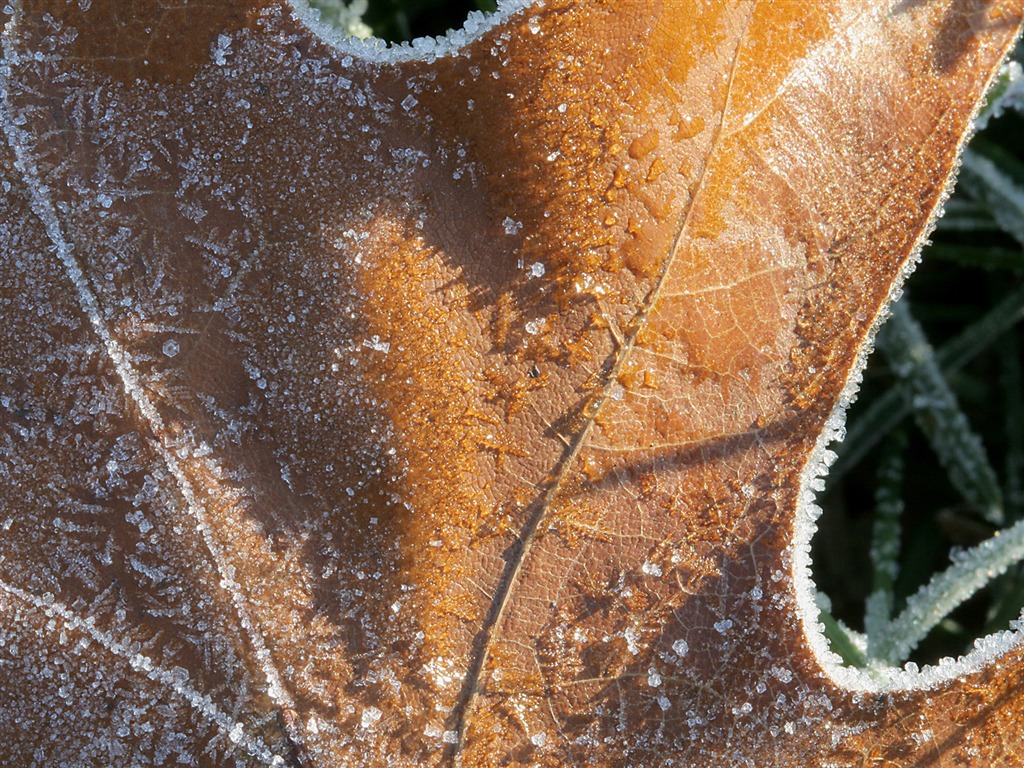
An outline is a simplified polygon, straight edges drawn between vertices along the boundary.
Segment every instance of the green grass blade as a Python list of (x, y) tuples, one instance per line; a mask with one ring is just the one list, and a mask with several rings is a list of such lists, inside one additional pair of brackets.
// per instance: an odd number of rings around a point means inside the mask
[(911, 313), (906, 301), (894, 304), (892, 317), (879, 337), (879, 347), (886, 355), (894, 372), (904, 381), (904, 396), (913, 409), (918, 426), (925, 435), (954, 488), (987, 520), (995, 524), (1003, 523), (1003, 508), (1001, 487), (981, 440), (971, 427), (939, 365), (933, 349), (920, 326)]
[(975, 121), (975, 129), (980, 132), (985, 129), (991, 119), (1000, 117), (1007, 109), (1019, 109), (1024, 103), (1024, 72), (1019, 62), (1011, 60), (1004, 63), (1000, 68), (999, 73), (986, 96), (986, 100)]
[(905, 608), (899, 616), (889, 624), (876, 643), (873, 655), (891, 665), (901, 665), (927, 634), (957, 607), (996, 577), (1024, 559), (1024, 520), (998, 533), (975, 547), (956, 556), (952, 565), (934, 577), (908, 600)]
[(904, 455), (907, 445), (906, 433), (901, 430), (893, 433), (887, 443), (879, 465), (875, 498), (875, 508), (870, 555), (872, 568), (872, 592), (866, 601), (864, 625), (867, 638), (867, 656), (874, 656), (874, 646), (890, 622), (895, 601), (894, 587), (899, 568), (898, 563), (901, 545), (902, 529), (902, 518), (904, 507), (902, 496), (904, 477)]
[(977, 142), (964, 152), (958, 185), (977, 201), (986, 207), (1002, 230), (1024, 245), (1024, 166), (1014, 157), (1000, 147)]
[(854, 635), (827, 611), (821, 610), (818, 618), (824, 629), (824, 633), (830, 644), (831, 650), (840, 656), (846, 665), (862, 668), (868, 666), (868, 658), (855, 640)]
[[(888, 434), (912, 411), (904, 392), (904, 384), (900, 381), (874, 400), (869, 407), (850, 424), (845, 440), (838, 448), (839, 457), (829, 471), (829, 482), (835, 482), (842, 477), (854, 466), (884, 437)], [(1024, 317), (1024, 283), (1008, 294), (982, 317), (941, 348), (935, 356), (941, 372), (946, 375), (959, 369)]]
[(363, 18), (368, 8), (368, 0), (352, 0), (348, 2), (344, 0), (309, 0), (309, 5), (319, 11), (322, 22), (333, 26), (345, 34), (360, 38), (367, 38), (373, 35), (372, 29), (364, 22)]

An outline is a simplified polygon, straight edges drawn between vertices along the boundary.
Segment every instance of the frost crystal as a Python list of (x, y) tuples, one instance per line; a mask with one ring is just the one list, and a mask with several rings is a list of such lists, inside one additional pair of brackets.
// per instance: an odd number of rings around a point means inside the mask
[(362, 344), (365, 347), (384, 354), (388, 353), (390, 349), (390, 343), (386, 341), (381, 340), (378, 335), (374, 335), (369, 339), (365, 339)]
[(231, 42), (231, 38), (225, 34), (220, 34), (215, 44), (213, 51), (213, 55), (214, 61), (217, 66), (225, 66), (227, 62), (227, 56), (230, 55)]
[(364, 729), (369, 729), (379, 721), (383, 714), (381, 710), (372, 706), (363, 710), (360, 722), (360, 727)]
[[(655, 563), (645, 561), (642, 566), (641, 569), (643, 573), (649, 576), (660, 577), (662, 574), (662, 570), (660, 566)], [(620, 397), (614, 399), (622, 399)]]
[(640, 638), (640, 633), (635, 627), (629, 627), (623, 632), (623, 636), (627, 644), (627, 650), (633, 655), (637, 655), (639, 652), (639, 647), (637, 642)]
[(180, 352), (180, 346), (178, 342), (172, 339), (165, 342), (162, 348), (163, 353), (166, 357), (171, 358), (175, 357)]

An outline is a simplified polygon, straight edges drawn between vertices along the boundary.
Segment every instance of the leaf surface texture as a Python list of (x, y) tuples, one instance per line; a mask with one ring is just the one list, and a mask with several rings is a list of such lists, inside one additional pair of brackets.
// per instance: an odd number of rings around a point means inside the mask
[(277, 3), (23, 0), (10, 9), (4, 36), (0, 310), (6, 331), (0, 357), (0, 746), (7, 764), (383, 766), (460, 765), (1013, 765), (1021, 763), (1021, 647), (1006, 634), (955, 673), (855, 690), (823, 653), (804, 585), (812, 487), (869, 339), (940, 203), (972, 116), (1024, 13), (1021, 0), (922, 2), (554, 1), (517, 6), (458, 40), (387, 52), (332, 38), (305, 13)]

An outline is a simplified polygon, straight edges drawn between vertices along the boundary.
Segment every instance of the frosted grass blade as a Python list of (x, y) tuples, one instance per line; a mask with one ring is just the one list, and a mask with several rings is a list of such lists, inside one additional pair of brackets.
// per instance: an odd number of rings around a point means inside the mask
[(981, 440), (971, 427), (943, 373), (932, 348), (918, 322), (914, 319), (906, 302), (900, 302), (893, 307), (893, 315), (879, 339), (879, 347), (886, 355), (894, 372), (905, 381), (904, 396), (913, 408), (918, 425), (927, 437), (931, 446), (953, 485), (967, 502), (978, 508), (984, 518), (995, 525), (1003, 522), (1002, 495), (998, 480)]
[[(836, 461), (829, 471), (829, 481), (835, 482), (854, 466), (912, 410), (903, 393), (904, 385), (901, 381), (881, 395), (850, 425)], [(1007, 295), (988, 312), (937, 351), (935, 357), (941, 372), (947, 374), (960, 368), (991, 344), (1002, 334), (1024, 317), (1024, 284)]]

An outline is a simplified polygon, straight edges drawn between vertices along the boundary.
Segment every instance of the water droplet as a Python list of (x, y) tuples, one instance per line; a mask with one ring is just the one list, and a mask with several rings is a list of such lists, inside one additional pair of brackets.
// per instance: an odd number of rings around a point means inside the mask
[(657, 147), (659, 143), (659, 137), (656, 129), (652, 128), (643, 135), (635, 139), (630, 145), (628, 149), (628, 154), (635, 159), (641, 159), (645, 157)]
[(682, 140), (692, 138), (702, 131), (705, 125), (704, 117), (699, 116), (688, 116), (682, 118), (678, 124), (675, 137), (676, 140)]
[(666, 168), (660, 157), (655, 157), (650, 167), (646, 176), (646, 179), (649, 183), (654, 181), (665, 172)]

